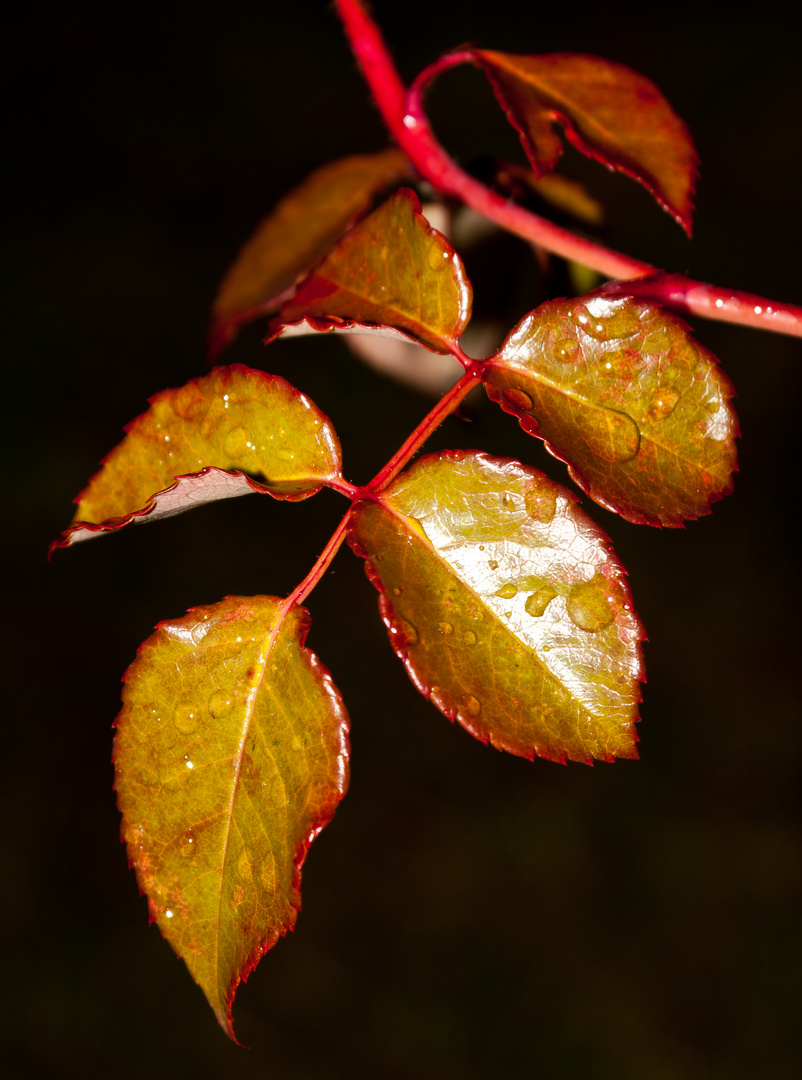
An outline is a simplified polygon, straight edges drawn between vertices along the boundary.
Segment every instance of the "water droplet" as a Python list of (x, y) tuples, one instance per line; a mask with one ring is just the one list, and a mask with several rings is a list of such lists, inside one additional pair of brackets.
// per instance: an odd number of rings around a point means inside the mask
[(185, 831), (180, 842), (180, 852), (183, 857), (191, 857), (195, 855), (197, 850), (197, 843), (195, 835), (191, 828)]
[(533, 407), (533, 400), (529, 395), (519, 389), (511, 388), (503, 391), (501, 396), (504, 404), (508, 406), (514, 411), (518, 411), (529, 412)]
[(253, 453), (253, 448), (250, 443), (249, 437), (245, 430), (240, 426), (234, 426), (226, 435), (223, 441), (223, 450), (225, 455), (235, 461)]
[(530, 616), (537, 617), (541, 617), (545, 612), (548, 605), (551, 601), (557, 595), (557, 591), (550, 585), (546, 585), (533, 593), (527, 598), (525, 605), (525, 610)]
[(189, 383), (175, 391), (171, 399), (171, 405), (175, 413), (182, 418), (188, 420), (200, 419), (206, 413), (211, 403), (201, 394), (196, 385)]
[(173, 914), (172, 910), (168, 909), (165, 912), (166, 918), (169, 918), (167, 919), (173, 918)]
[(596, 632), (612, 622), (614, 614), (607, 592), (605, 577), (597, 573), (591, 581), (578, 584), (572, 588), (566, 602), (567, 612), (572, 622), (580, 629), (590, 632)]
[(572, 338), (563, 338), (556, 343), (555, 348), (555, 355), (557, 359), (565, 363), (574, 363), (579, 358), (580, 352), (580, 347), (576, 340)]
[(449, 264), (449, 252), (443, 249), (437, 242), (430, 244), (427, 254), (427, 260), (430, 267), (434, 272), (439, 272), (445, 269)]
[(658, 391), (655, 397), (646, 411), (645, 418), (653, 422), (659, 422), (667, 418), (674, 410), (680, 398), (680, 394), (673, 390), (669, 389), (663, 389)]
[(476, 644), (477, 639), (476, 634), (472, 631), (467, 631), (464, 635), (463, 639), (465, 644), (470, 645)]
[(516, 586), (512, 583), (507, 583), (497, 590), (495, 594), (498, 597), (504, 599), (511, 599), (517, 594), (518, 590)]
[(419, 642), (419, 636), (416, 627), (411, 623), (402, 617), (398, 617), (394, 623), (392, 629), (393, 636), (400, 639), (401, 644), (413, 645)]
[(208, 707), (213, 717), (217, 719), (223, 717), (231, 711), (234, 703), (234, 695), (222, 689), (218, 689), (211, 696), (208, 703)]
[(199, 716), (197, 707), (193, 704), (185, 703), (180, 703), (175, 709), (173, 715), (173, 720), (176, 727), (182, 734), (190, 734), (195, 730), (198, 724)]
[(499, 563), (495, 560), (489, 560), (488, 564), (490, 569), (494, 571), (498, 569)]
[(453, 634), (453, 626), (448, 622), (438, 622), (438, 628), (443, 636), (447, 637)]
[(393, 594), (396, 596), (400, 596), (402, 592), (402, 588), (398, 587), (394, 587), (396, 588), (393, 588)]
[(557, 495), (555, 489), (550, 485), (532, 484), (527, 487), (524, 493), (524, 498), (527, 514), (536, 521), (545, 525), (550, 524), (555, 517), (557, 502)]
[(591, 452), (603, 460), (612, 463), (619, 463), (633, 459), (638, 453), (640, 446), (640, 432), (636, 423), (628, 414), (608, 408), (598, 408), (591, 413), (582, 432), (582, 437)]
[(474, 695), (462, 695), (462, 701), (466, 710), (470, 716), (475, 717), (480, 713), (481, 707), (480, 701)]

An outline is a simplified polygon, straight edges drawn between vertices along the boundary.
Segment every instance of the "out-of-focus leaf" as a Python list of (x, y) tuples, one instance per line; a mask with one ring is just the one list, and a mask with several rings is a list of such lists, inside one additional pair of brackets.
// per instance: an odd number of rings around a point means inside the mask
[(729, 492), (737, 462), (734, 438), (738, 434), (737, 419), (729, 401), (734, 390), (711, 353), (693, 339), (684, 323), (649, 302), (591, 294), (583, 298), (548, 302), (525, 317), (486, 366), (483, 376), (488, 395), (518, 418), (523, 428), (543, 439), (551, 453), (567, 463), (573, 480), (597, 502), (636, 523), (675, 526), (709, 512), (711, 503)]
[(623, 65), (591, 56), (573, 54), (521, 55), (474, 49), (473, 54), (484, 69), (500, 103), (514, 127), (519, 131), (523, 146), (537, 176), (541, 176), (553, 169), (563, 149), (552, 123), (559, 120), (569, 141), (582, 153), (641, 182), (687, 232), (691, 232), (692, 200), (697, 169), (697, 154), (686, 127), (653, 82)]
[(602, 530), (575, 504), (575, 497), (540, 473), (517, 462), (477, 453), (446, 452), (421, 459), (376, 499), (356, 504), (348, 542), (366, 561), (367, 574), (381, 593), (380, 609), (394, 647), (416, 686), (443, 712), (481, 740), (523, 756), (585, 761), (637, 756), (635, 728), (642, 666), (641, 650), (642, 628), (633, 610), (625, 574)]
[(126, 672), (114, 751), (118, 803), (122, 814), (122, 834), (142, 892), (148, 895), (150, 915), (205, 993), (223, 1028), (233, 1038), (231, 1008), (237, 987), (279, 937), (294, 927), (300, 903), (301, 867), (311, 841), (331, 818), (348, 784), (348, 717), (328, 672), (304, 645), (310, 619), (298, 605), (285, 612), (281, 599), (270, 597), (229, 597), (217, 604), (193, 609), (184, 618), (160, 624)]
[(511, 162), (506, 162), (498, 169), (497, 180), (502, 187), (528, 190), (555, 208), (564, 212), (588, 225), (598, 226), (603, 220), (603, 208), (600, 202), (591, 196), (581, 183), (557, 173), (548, 173), (539, 178), (527, 167)]
[(64, 546), (137, 521), (154, 521), (212, 500), (248, 494), (253, 491), (295, 501), (309, 497), (341, 473), (340, 445), (330, 421), (308, 398), (282, 378), (239, 365), (220, 368), (177, 389), (163, 391), (150, 399), (150, 408), (126, 426), (127, 437), (105, 458), (102, 467), (79, 497), (73, 524), (55, 545)]
[(327, 257), (310, 272), (271, 323), (270, 340), (283, 333), (355, 329), (362, 333), (368, 328), (402, 334), (439, 353), (448, 353), (463, 331), (471, 314), (472, 291), (460, 258), (443, 235), (431, 228), (421, 214), (419, 201), (410, 189), (401, 189), (347, 233)]
[(260, 224), (227, 273), (221, 285), (213, 307), (209, 349), (210, 358), (214, 359), (233, 338), (240, 326), (274, 310), (300, 277), (328, 252), (352, 222), (369, 209), (372, 202), (380, 193), (411, 177), (407, 158), (395, 148), (378, 153), (348, 157), (316, 170), (298, 187), (289, 193)]

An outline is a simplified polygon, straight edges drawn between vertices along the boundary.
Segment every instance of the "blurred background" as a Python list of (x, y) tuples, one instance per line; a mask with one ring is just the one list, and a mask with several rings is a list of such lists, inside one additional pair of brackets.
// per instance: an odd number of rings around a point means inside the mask
[[(798, 420), (802, 342), (701, 321), (694, 328), (735, 382), (743, 434), (735, 494), (684, 531), (639, 529), (584, 501), (616, 543), (649, 635), (640, 763), (565, 767), (516, 759), (478, 744), (419, 698), (388, 645), (362, 565), (344, 550), (308, 603), (314, 620), (309, 643), (332, 672), (352, 715), (352, 786), (335, 819), (314, 845), (304, 871), (304, 905), (296, 932), (272, 951), (238, 993), (234, 1022), (248, 1052), (229, 1044), (184, 968), (148, 921), (119, 839), (109, 753), (122, 673), (156, 622), (227, 594), (287, 593), (304, 575), (342, 513), (342, 499), (328, 491), (301, 505), (242, 498), (46, 557), (47, 544), (71, 519), (71, 501), (151, 394), (202, 373), (208, 314), (217, 284), (242, 242), (281, 195), (314, 168), (339, 156), (382, 148), (387, 139), (330, 7), (321, 2), (75, 0), (17, 7), (18, 30), (3, 42), (6, 174), (3, 316), (9, 408), (4, 415), (7, 704), (1, 782), (2, 1073), (11, 1077), (394, 1078), (489, 1077), (611, 1080), (799, 1077), (802, 986), (802, 732), (799, 705)], [(800, 187), (802, 78), (796, 36), (750, 7), (721, 17), (682, 0), (663, 13), (637, 5), (536, 5), (375, 0), (374, 9), (406, 79), (443, 51), (468, 41), (499, 50), (592, 52), (630, 65), (655, 80), (690, 126), (703, 160), (693, 243), (636, 184), (567, 155), (566, 167), (607, 204), (606, 242), (666, 268), (784, 300), (802, 302)], [(343, 442), (346, 477), (365, 483), (430, 407), (425, 399), (366, 370), (332, 337), (279, 343), (264, 351), (257, 328), (243, 334), (227, 358), (283, 374), (330, 415)], [(461, 159), (522, 155), (478, 72), (455, 70), (431, 94), (431, 113), (441, 139)], [(500, 304), (508, 326), (545, 297), (529, 252), (512, 241), (468, 265), (480, 310)], [(564, 469), (488, 401), (444, 426), (429, 447), (475, 447), (520, 458), (564, 481)]]

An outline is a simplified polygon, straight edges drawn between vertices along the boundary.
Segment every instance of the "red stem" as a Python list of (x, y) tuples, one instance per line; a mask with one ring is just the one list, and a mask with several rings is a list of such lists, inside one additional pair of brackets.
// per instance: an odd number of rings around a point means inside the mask
[[(409, 436), (399, 449), (367, 486), (366, 493), (377, 495), (387, 487), (447, 416), (454, 412), (467, 395), (481, 380), (481, 372), (485, 366), (483, 361), (471, 362), (464, 376), (447, 391), (440, 400)], [(459, 358), (463, 363), (468, 359), (460, 352)]]
[(454, 354), (467, 368), (465, 375), (449, 389), (410, 435), (399, 449), (367, 486), (360, 488), (343, 480), (329, 481), (327, 486), (339, 491), (351, 500), (351, 505), (306, 577), (282, 603), (280, 618), (284, 618), (293, 605), (302, 603), (320, 581), (343, 542), (354, 506), (361, 499), (375, 497), (387, 487), (445, 418), (456, 410), (467, 394), (480, 382), (484, 361), (471, 361), (455, 343)]
[(312, 591), (325, 573), (344, 540), (354, 503), (352, 503), (309, 572), (303, 580), (283, 602), (281, 612), (281, 618), (296, 604), (301, 604)]
[(464, 172), (446, 153), (435, 138), (422, 107), (422, 93), (429, 80), (448, 67), (473, 60), (470, 53), (462, 52), (447, 56), (425, 69), (407, 92), (377, 27), (368, 14), (362, 0), (336, 0), (336, 8), (366, 81), (392, 135), (420, 174), (439, 190), (455, 196), (511, 232), (554, 253), (587, 266), (613, 279), (641, 279), (614, 287), (617, 291), (652, 299), (679, 312), (802, 337), (802, 307), (781, 303), (751, 294), (703, 283), (680, 274), (664, 274), (653, 266), (580, 237), (501, 197)]

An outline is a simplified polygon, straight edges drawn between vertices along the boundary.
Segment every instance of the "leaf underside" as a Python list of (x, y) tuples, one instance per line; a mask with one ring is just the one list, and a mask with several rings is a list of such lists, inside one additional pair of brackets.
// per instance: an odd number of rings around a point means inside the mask
[(270, 325), (269, 341), (283, 333), (358, 329), (401, 333), (437, 353), (449, 353), (470, 319), (472, 292), (462, 261), (443, 235), (429, 226), (420, 212), (421, 206), (412, 190), (402, 188), (351, 229), (327, 256), (304, 279)]
[(295, 501), (309, 497), (330, 480), (341, 477), (340, 445), (330, 421), (309, 399), (282, 378), (238, 365), (220, 368), (177, 389), (163, 391), (150, 399), (150, 408), (126, 426), (126, 437), (104, 460), (102, 467), (79, 497), (73, 524), (55, 544), (60, 547), (140, 520), (153, 521), (212, 500), (257, 492)]
[(117, 721), (114, 758), (118, 804), (122, 814), (122, 834), (142, 892), (148, 895), (150, 915), (201, 987), (225, 1031), (234, 1039), (231, 1008), (237, 987), (279, 937), (294, 927), (300, 903), (301, 867), (311, 841), (332, 816), (348, 784), (348, 719), (328, 672), (303, 644), (310, 621), (303, 607), (284, 608), (275, 597), (229, 597), (217, 604), (193, 609), (182, 619), (162, 623), (144, 644), (124, 677), (123, 707)]
[(279, 202), (271, 214), (262, 221), (225, 276), (213, 306), (209, 353), (212, 361), (234, 337), (240, 326), (273, 311), (301, 276), (329, 251), (351, 223), (368, 210), (376, 195), (411, 177), (407, 158), (395, 148), (374, 154), (352, 156), (318, 169)]
[(380, 592), (380, 609), (394, 648), (418, 689), (448, 716), (483, 741), (521, 756), (585, 762), (637, 757), (635, 727), (643, 671), (641, 651), (642, 627), (634, 611), (624, 571), (603, 532), (576, 504), (573, 495), (537, 471), (518, 462), (475, 452), (447, 452), (422, 458), (377, 498), (356, 505), (348, 539), (357, 554), (365, 558), (368, 576)]
[(690, 236), (693, 198), (698, 158), (688, 130), (654, 83), (623, 65), (592, 56), (564, 53), (530, 56), (473, 49), (473, 55), (484, 70), (505, 113), (518, 132), (533, 169), (539, 178), (554, 168), (562, 152), (562, 142), (552, 126), (556, 120), (564, 127), (566, 137), (581, 153), (642, 183)]
[(549, 301), (522, 319), (496, 355), (486, 362), (483, 378), (488, 395), (518, 419), (524, 429), (544, 440), (550, 453), (567, 463), (573, 480), (597, 502), (633, 522), (677, 527), (710, 511), (710, 504), (730, 492), (737, 463), (735, 443), (739, 425), (730, 401), (734, 389), (710, 352), (694, 340), (684, 323), (649, 302), (591, 294), (580, 299)]

